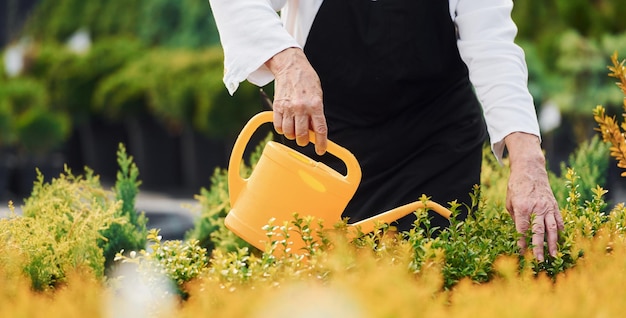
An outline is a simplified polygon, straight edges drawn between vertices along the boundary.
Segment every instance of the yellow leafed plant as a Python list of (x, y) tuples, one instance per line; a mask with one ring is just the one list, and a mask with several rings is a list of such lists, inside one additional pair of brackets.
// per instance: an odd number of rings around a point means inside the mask
[[(593, 116), (599, 127), (595, 129), (600, 132), (604, 141), (611, 143), (610, 154), (618, 161), (617, 166), (623, 169), (626, 169), (626, 138), (624, 133), (626, 130), (626, 122), (622, 121), (620, 125), (614, 116), (608, 116), (604, 107), (600, 105), (597, 105), (593, 112)], [(625, 60), (620, 61), (619, 62), (617, 52), (612, 55), (611, 59), (613, 65), (609, 67), (610, 71), (609, 76), (616, 78), (618, 80), (617, 85), (626, 96), (626, 75)], [(623, 105), (624, 109), (623, 118), (626, 118), (626, 97), (625, 97)], [(623, 171), (620, 176), (626, 176), (626, 171)]]

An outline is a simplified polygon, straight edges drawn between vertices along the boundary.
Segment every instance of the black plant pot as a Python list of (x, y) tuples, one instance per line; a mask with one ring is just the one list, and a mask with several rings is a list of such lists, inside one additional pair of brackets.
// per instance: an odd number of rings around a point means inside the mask
[(80, 149), (67, 150), (70, 153), (78, 153), (78, 159), (73, 160), (74, 166), (79, 165), (81, 169), (85, 166), (93, 170), (100, 178), (105, 183), (111, 183), (115, 182), (118, 169), (117, 158), (116, 153), (120, 143), (127, 144), (128, 139), (124, 124), (117, 122), (108, 121), (99, 117), (94, 117), (89, 120), (77, 126), (75, 130), (75, 138), (78, 142), (73, 144)]
[(224, 139), (209, 138), (199, 133), (194, 131), (189, 127), (185, 127), (181, 139), (181, 169), (183, 185), (185, 189), (196, 193), (201, 187), (208, 188), (210, 185), (210, 180), (216, 168), (227, 168), (229, 156), (228, 149), (228, 141)]
[(39, 170), (44, 177), (44, 182), (50, 182), (53, 178), (57, 178), (64, 170), (65, 156), (59, 152), (55, 152), (53, 153), (39, 154), (35, 155), (31, 154), (19, 154), (17, 157), (17, 161), (15, 167), (15, 172), (13, 175), (11, 188), (17, 197), (24, 198), (28, 197), (32, 192), (34, 183), (37, 179), (37, 170)]
[(15, 195), (14, 191), (11, 187), (11, 183), (15, 169), (16, 164), (17, 160), (15, 153), (12, 149), (1, 149), (0, 152), (0, 200), (6, 201), (14, 199)]
[(142, 182), (143, 188), (158, 190), (166, 190), (179, 189), (182, 185), (180, 155), (180, 137), (169, 131), (152, 117), (148, 115), (143, 115), (125, 119), (125, 125), (128, 136), (128, 153), (133, 156), (139, 170), (140, 175), (139, 178)]

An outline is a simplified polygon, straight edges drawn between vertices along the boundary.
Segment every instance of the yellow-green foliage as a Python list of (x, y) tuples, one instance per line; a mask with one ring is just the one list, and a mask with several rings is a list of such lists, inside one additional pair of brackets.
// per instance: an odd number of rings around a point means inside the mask
[(28, 276), (34, 289), (43, 290), (66, 283), (67, 273), (77, 270), (90, 270), (95, 277), (102, 277), (104, 273), (104, 257), (97, 243), (102, 231), (115, 222), (114, 215), (120, 204), (111, 198), (100, 186), (98, 178), (89, 169), (84, 176), (74, 176), (67, 168), (65, 173), (54, 179), (49, 183), (44, 183), (43, 175), (39, 174), (30, 197), (26, 199), (22, 209), (23, 216), (13, 215), (9, 218), (0, 220), (0, 267), (8, 274)]
[[(614, 116), (607, 115), (603, 106), (599, 105), (593, 111), (593, 116), (599, 127), (595, 129), (600, 132), (603, 141), (611, 143), (610, 151), (610, 155), (618, 161), (617, 166), (626, 170), (626, 139), (623, 132), (626, 131), (626, 122), (617, 120)], [(617, 51), (611, 58), (613, 65), (608, 69), (612, 72), (608, 75), (617, 79), (616, 85), (620, 88), (624, 96), (626, 96), (626, 67), (624, 66), (626, 60), (618, 61)], [(622, 116), (626, 118), (626, 97), (623, 100), (623, 112)], [(626, 176), (626, 171), (623, 171), (620, 176)]]
[(509, 174), (508, 166), (509, 162), (508, 158), (504, 158), (502, 164), (499, 164), (489, 148), (486, 146), (483, 150), (483, 163), (481, 169), (481, 196), (487, 200), (492, 204), (504, 208), (505, 206), (506, 192)]
[[(594, 187), (592, 200), (582, 201), (576, 170), (568, 169), (563, 181), (567, 190), (567, 204), (561, 206), (566, 226), (559, 241), (559, 255), (543, 263), (534, 262), (528, 255), (517, 256), (515, 228), (502, 203), (502, 198), (492, 200), (484, 193), (496, 193), (502, 182), (492, 175), (484, 179), (494, 181), (485, 185), (480, 197), (475, 196), (476, 213), (463, 222), (455, 222), (435, 238), (431, 235), (425, 211), (417, 211), (419, 226), (408, 232), (392, 234), (383, 223), (376, 232), (347, 241), (345, 223), (329, 225), (319, 241), (309, 239), (314, 219), (295, 215), (292, 224), (268, 224), (268, 244), (265, 252), (231, 246), (230, 250), (217, 244), (210, 255), (194, 240), (161, 242), (156, 230), (149, 232), (151, 244), (147, 250), (117, 256), (119, 260), (139, 264), (142, 275), (164, 274), (177, 285), (178, 291), (149, 291), (164, 302), (172, 301), (179, 304), (176, 308), (167, 307), (163, 317), (193, 317), (209, 313), (216, 317), (240, 317), (291, 316), (299, 314), (350, 317), (412, 317), (416, 315), (489, 316), (525, 315), (536, 316), (549, 307), (554, 317), (587, 317), (593, 308), (600, 308), (608, 317), (621, 313), (618, 296), (626, 278), (622, 275), (626, 253), (626, 208), (621, 204), (608, 213), (602, 196), (607, 192), (600, 187)], [(31, 279), (20, 273), (29, 254), (17, 253), (16, 242), (1, 247), (0, 285), (9, 286), (1, 291), (0, 316), (27, 316), (66, 317), (104, 314), (103, 308), (120, 308), (124, 306), (108, 304), (108, 299), (121, 293), (116, 284), (118, 277), (109, 277), (110, 284), (103, 283), (98, 273), (86, 266), (39, 266), (49, 271), (64, 267), (62, 284), (57, 283), (44, 293), (30, 291)], [(105, 202), (107, 197), (91, 174), (84, 177), (61, 177), (48, 185), (38, 185), (27, 203), (38, 206), (33, 211), (44, 210), (40, 205), (65, 207), (74, 200), (71, 194), (81, 190), (100, 194), (78, 203)], [(276, 257), (272, 252), (288, 249), (283, 240), (289, 232), (288, 227), (296, 227), (307, 243), (303, 254), (288, 252)], [(41, 239), (26, 246), (32, 249), (50, 245), (49, 224), (60, 222), (56, 218), (37, 226)], [(214, 221), (219, 223), (220, 213), (228, 207), (212, 201)], [(58, 253), (60, 260), (73, 264), (72, 254)], [(78, 251), (85, 250), (79, 242), (68, 249)], [(157, 290), (159, 280), (151, 280), (146, 284)], [(507, 169), (493, 167), (492, 173), (505, 174)], [(41, 190), (55, 185), (60, 188), (53, 193)], [(582, 298), (586, 301), (578, 311), (572, 310)], [(38, 313), (32, 306), (47, 308), (46, 312)], [(9, 233), (2, 236), (8, 240), (19, 236)], [(453, 211), (460, 207), (452, 201), (449, 205)], [(126, 306), (141, 307), (143, 302), (131, 303)], [(513, 300), (503, 306), (502, 297)], [(8, 227), (24, 228), (15, 222)]]
[[(417, 316), (480, 317), (539, 317), (549, 312), (551, 317), (617, 317), (623, 315), (623, 286), (626, 281), (626, 239), (623, 233), (625, 209), (621, 207), (615, 209), (593, 238), (579, 236), (573, 242), (577, 249), (586, 251), (575, 267), (551, 279), (542, 274), (536, 275), (528, 269), (520, 271), (517, 257), (501, 256), (495, 260), (493, 278), (487, 283), (477, 283), (467, 279), (462, 280), (452, 289), (443, 289), (442, 268), (444, 255), (426, 246), (433, 254), (431, 261), (425, 263), (418, 274), (411, 272), (412, 251), (407, 244), (395, 241), (393, 237), (383, 238), (379, 245), (386, 247), (378, 250), (357, 249), (338, 240), (334, 249), (320, 254), (305, 262), (293, 262), (287, 267), (249, 268), (255, 271), (254, 278), (247, 281), (231, 281), (227, 277), (244, 277), (237, 272), (245, 268), (235, 262), (239, 257), (233, 254), (214, 254), (209, 270), (188, 284), (189, 298), (169, 313), (167, 317), (286, 317), (303, 316), (336, 317), (413, 317)], [(107, 299), (115, 291), (81, 272), (69, 275), (66, 286), (51, 293), (33, 293), (22, 278), (0, 273), (0, 316), (5, 317), (101, 317), (108, 304)]]
[(186, 294), (184, 289), (184, 285), (198, 276), (207, 269), (208, 259), (206, 249), (200, 246), (198, 240), (192, 239), (186, 241), (176, 240), (163, 241), (158, 229), (151, 229), (146, 236), (150, 244), (150, 251), (142, 250), (138, 253), (134, 251), (130, 252), (128, 257), (121, 253), (117, 254), (115, 260), (124, 263), (129, 263), (136, 264), (141, 273), (147, 274), (146, 279), (149, 284), (152, 277), (160, 277), (164, 276), (170, 279), (178, 288), (178, 293), (185, 298)]
[(120, 144), (117, 155), (120, 168), (115, 187), (115, 193), (102, 188), (97, 175), (87, 167), (84, 176), (76, 176), (68, 169), (58, 177), (48, 183), (44, 183), (44, 177), (39, 173), (31, 194), (21, 207), (22, 215), (13, 214), (9, 219), (0, 219), (0, 267), (7, 273), (27, 276), (35, 290), (44, 290), (65, 284), (67, 273), (78, 269), (91, 271), (93, 276), (98, 279), (103, 278), (106, 269), (112, 265), (115, 255), (122, 250), (138, 250), (144, 248), (146, 243), (146, 217), (135, 212), (134, 205), (139, 184), (137, 180), (138, 171), (131, 158), (127, 156), (124, 146)]
[(105, 259), (105, 267), (109, 268), (113, 265), (116, 254), (123, 250), (138, 250), (145, 247), (147, 231), (146, 227), (147, 219), (144, 213), (138, 213), (135, 209), (135, 199), (139, 191), (140, 182), (138, 179), (139, 171), (136, 165), (133, 161), (133, 157), (127, 155), (125, 146), (120, 143), (118, 147), (117, 160), (119, 167), (116, 178), (115, 189), (115, 198), (121, 202), (120, 208), (116, 210), (115, 217), (125, 220), (125, 222), (114, 223), (102, 232), (103, 238), (98, 243), (102, 247)]

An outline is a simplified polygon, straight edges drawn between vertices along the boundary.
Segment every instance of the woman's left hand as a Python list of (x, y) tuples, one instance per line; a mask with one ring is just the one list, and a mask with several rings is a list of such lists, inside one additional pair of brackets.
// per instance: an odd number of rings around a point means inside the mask
[(538, 261), (544, 261), (544, 241), (547, 241), (548, 249), (551, 256), (557, 256), (558, 232), (564, 229), (563, 220), (557, 203), (548, 181), (548, 177), (545, 165), (545, 159), (537, 137), (533, 135), (522, 133), (512, 133), (504, 139), (509, 152), (510, 164), (510, 175), (508, 183), (506, 206), (515, 223), (516, 229), (521, 235), (518, 244), (523, 254), (526, 249), (526, 234), (530, 226), (532, 230), (532, 244), (533, 254)]

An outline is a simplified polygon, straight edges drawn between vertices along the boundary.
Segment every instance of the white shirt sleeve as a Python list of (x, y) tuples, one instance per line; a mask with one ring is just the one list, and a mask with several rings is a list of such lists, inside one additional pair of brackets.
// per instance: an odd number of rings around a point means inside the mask
[(209, 0), (211, 7), (219, 32), (221, 44), (224, 51), (224, 83), (230, 94), (234, 94), (240, 83), (246, 79), (255, 85), (264, 86), (273, 80), (273, 74), (264, 65), (266, 61), (279, 52), (290, 47), (300, 47), (297, 41), (285, 29), (277, 12), (285, 5), (286, 0)]
[(462, 58), (468, 67), (471, 81), (482, 104), (493, 151), (497, 158), (501, 159), (505, 148), (504, 139), (508, 134), (515, 132), (524, 132), (540, 136), (540, 132), (533, 100), (527, 86), (528, 74), (524, 52), (514, 41), (517, 34), (517, 28), (511, 17), (511, 11), (513, 7), (513, 0), (451, 0), (451, 11), (455, 12), (454, 20), (457, 27), (458, 37), (458, 47)]

